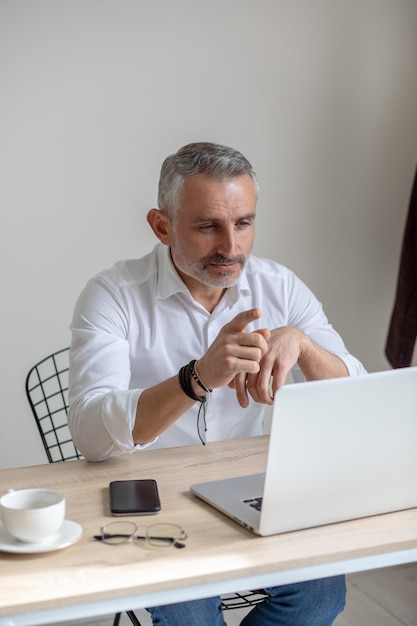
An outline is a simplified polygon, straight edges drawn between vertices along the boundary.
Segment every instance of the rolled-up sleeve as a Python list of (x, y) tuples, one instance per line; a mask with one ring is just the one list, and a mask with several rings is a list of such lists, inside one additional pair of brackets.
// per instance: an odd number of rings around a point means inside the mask
[[(346, 367), (349, 376), (365, 375), (367, 372), (362, 363), (348, 351), (342, 338), (329, 322), (323, 310), (322, 304), (307, 286), (293, 272), (288, 271), (286, 286), (287, 291), (286, 298), (288, 305), (288, 323), (303, 330), (312, 340), (342, 360)], [(293, 371), (294, 380), (300, 382), (305, 379), (297, 364)]]
[(136, 406), (143, 389), (128, 389), (131, 376), (127, 327), (128, 323), (122, 306), (118, 304), (117, 295), (106, 283), (96, 279), (89, 282), (81, 294), (75, 306), (71, 327), (72, 337), (70, 352), (69, 395), (69, 410), (68, 423), (74, 441), (81, 452), (88, 460), (95, 461), (103, 460), (111, 455), (125, 454), (141, 447), (133, 443), (132, 430), (136, 416)]

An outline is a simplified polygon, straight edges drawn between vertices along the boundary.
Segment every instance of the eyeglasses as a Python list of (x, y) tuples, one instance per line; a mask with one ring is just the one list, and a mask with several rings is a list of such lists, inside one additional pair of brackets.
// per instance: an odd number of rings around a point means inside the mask
[(144, 536), (137, 534), (138, 528), (135, 523), (127, 521), (122, 522), (112, 522), (100, 528), (101, 534), (93, 536), (95, 539), (110, 545), (118, 545), (136, 540), (144, 540), (151, 546), (159, 548), (167, 547), (184, 548), (186, 544), (182, 543), (187, 537), (187, 532), (177, 524), (167, 523), (160, 523), (152, 525), (146, 528)]

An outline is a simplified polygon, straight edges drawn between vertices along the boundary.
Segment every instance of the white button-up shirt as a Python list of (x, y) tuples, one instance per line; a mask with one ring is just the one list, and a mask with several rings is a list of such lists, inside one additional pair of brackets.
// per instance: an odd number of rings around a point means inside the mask
[[(240, 312), (256, 307), (261, 308), (262, 316), (246, 328), (249, 332), (261, 327), (272, 329), (289, 325), (301, 329), (316, 342), (342, 359), (351, 375), (364, 374), (365, 370), (358, 360), (348, 353), (341, 338), (328, 322), (320, 303), (302, 281), (286, 268), (270, 260), (250, 257), (237, 285), (228, 289), (214, 311), (210, 313), (194, 299), (174, 268), (167, 247), (158, 243), (151, 253), (140, 259), (122, 261), (92, 279), (80, 295), (73, 314), (70, 359), (69, 425), (75, 442), (87, 459), (96, 460), (150, 446), (157, 448), (198, 443), (197, 418), (200, 405), (196, 404), (148, 446), (135, 446), (132, 435), (138, 400), (143, 390), (176, 375), (183, 365), (202, 356), (224, 326)], [(264, 406), (251, 400), (247, 408), (240, 408), (234, 390), (224, 387), (213, 390), (206, 404), (206, 433), (200, 419), (200, 431), (207, 442), (262, 434)], [(304, 380), (301, 371), (296, 366), (293, 371), (294, 381)]]

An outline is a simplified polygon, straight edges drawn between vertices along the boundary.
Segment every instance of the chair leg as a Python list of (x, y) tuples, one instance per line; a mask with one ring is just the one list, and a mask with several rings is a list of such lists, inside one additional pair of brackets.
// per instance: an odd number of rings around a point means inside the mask
[[(126, 611), (126, 613), (134, 626), (141, 626), (141, 624), (138, 619), (134, 612), (129, 610), (130, 611)], [(113, 626), (118, 626), (120, 621), (121, 615), (121, 613), (116, 613), (114, 619)]]
[(126, 612), (130, 620), (134, 626), (141, 626), (141, 624), (138, 619), (136, 615), (132, 610), (126, 611)]

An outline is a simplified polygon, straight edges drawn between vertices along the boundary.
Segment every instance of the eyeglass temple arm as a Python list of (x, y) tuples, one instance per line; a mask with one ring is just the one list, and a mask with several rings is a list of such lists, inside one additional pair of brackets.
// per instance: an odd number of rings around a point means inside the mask
[(182, 548), (186, 545), (182, 543), (176, 539), (171, 537), (151, 536), (145, 537), (147, 536), (142, 536), (138, 535), (132, 536), (128, 534), (116, 534), (108, 533), (110, 534), (96, 535), (93, 538), (99, 541), (105, 541), (106, 539), (119, 538), (127, 539), (131, 538), (145, 540), (165, 541), (166, 542), (171, 543), (178, 548)]

